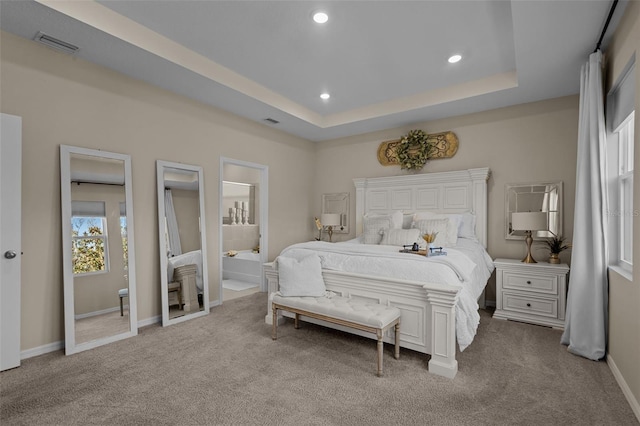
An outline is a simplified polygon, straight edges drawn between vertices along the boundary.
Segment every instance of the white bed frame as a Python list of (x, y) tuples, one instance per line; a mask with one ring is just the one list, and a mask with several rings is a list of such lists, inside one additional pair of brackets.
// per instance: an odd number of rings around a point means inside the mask
[[(455, 313), (458, 294), (461, 289), (460, 285), (427, 284), (420, 282), (402, 280), (336, 271), (323, 270), (323, 276), (327, 289), (346, 297), (358, 298), (398, 307), (402, 311), (400, 346), (423, 353), (432, 355), (427, 367), (431, 373), (451, 378), (457, 374)], [(388, 213), (398, 210), (408, 213), (423, 211), (451, 213), (472, 211), (476, 216), (476, 236), (486, 249), (487, 239), (487, 183), (490, 173), (489, 167), (457, 171), (372, 178), (354, 178), (356, 193), (356, 235), (362, 234), (362, 218), (365, 213)], [(278, 272), (270, 262), (264, 268), (269, 294), (278, 291)], [(348, 332), (369, 336), (350, 329), (317, 320), (304, 319)], [(272, 309), (269, 301), (265, 322), (272, 324)], [(389, 333), (385, 338), (386, 342), (393, 343), (393, 336)]]

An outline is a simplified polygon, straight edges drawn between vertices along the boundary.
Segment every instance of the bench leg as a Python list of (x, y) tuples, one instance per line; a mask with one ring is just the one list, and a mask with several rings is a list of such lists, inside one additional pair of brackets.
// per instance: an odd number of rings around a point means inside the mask
[(299, 314), (297, 313), (295, 313), (294, 323), (294, 327), (295, 329), (299, 329)]
[(377, 336), (378, 340), (377, 345), (377, 376), (380, 377), (383, 375), (383, 333), (381, 329), (377, 329)]
[(277, 309), (274, 305), (272, 308), (273, 315), (272, 330), (272, 340), (277, 340)]
[(400, 322), (396, 323), (394, 328), (395, 344), (395, 359), (399, 359), (400, 355), (400, 345), (399, 347), (400, 339), (399, 333), (400, 331)]
[(120, 308), (121, 316), (123, 316), (123, 298), (121, 295), (120, 300)]

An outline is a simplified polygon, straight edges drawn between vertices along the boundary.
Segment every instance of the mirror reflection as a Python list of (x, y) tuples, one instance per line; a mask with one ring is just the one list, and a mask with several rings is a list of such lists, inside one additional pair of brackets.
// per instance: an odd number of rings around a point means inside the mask
[(524, 239), (525, 235), (525, 231), (512, 229), (512, 213), (517, 212), (541, 212), (546, 214), (547, 225), (545, 230), (537, 230), (532, 233), (533, 238), (550, 238), (556, 235), (562, 235), (562, 182), (551, 182), (549, 183), (511, 184), (506, 185), (506, 226), (505, 230), (507, 239)]
[(135, 317), (135, 288), (130, 280), (131, 260), (130, 221), (132, 214), (128, 215), (127, 200), (130, 196), (130, 165), (128, 156), (70, 147), (61, 146), (61, 161), (64, 259), (66, 350), (68, 354), (133, 335), (137, 332), (137, 321)]
[(157, 166), (161, 277), (161, 285), (163, 320), (163, 325), (208, 313), (208, 286), (204, 278), (207, 277), (204, 222), (200, 219), (204, 217), (204, 197), (202, 187), (202, 171), (200, 167), (162, 161), (158, 161)]
[(339, 224), (332, 226), (332, 233), (349, 233), (349, 225), (348, 221), (349, 217), (349, 192), (345, 193), (322, 194), (322, 215), (331, 214), (339, 214)]
[(223, 218), (223, 224), (229, 225), (244, 224), (256, 224), (255, 213), (255, 205), (256, 187), (254, 184), (239, 182), (223, 181), (223, 212), (227, 213)]

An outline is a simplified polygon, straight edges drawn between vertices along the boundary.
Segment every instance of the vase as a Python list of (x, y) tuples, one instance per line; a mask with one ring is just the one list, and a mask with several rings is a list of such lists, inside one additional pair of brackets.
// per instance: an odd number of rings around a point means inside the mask
[(435, 246), (435, 243), (427, 243), (426, 250), (426, 256), (428, 257), (432, 255), (432, 250)]
[(551, 264), (560, 264), (559, 254), (557, 253), (550, 253), (549, 262)]

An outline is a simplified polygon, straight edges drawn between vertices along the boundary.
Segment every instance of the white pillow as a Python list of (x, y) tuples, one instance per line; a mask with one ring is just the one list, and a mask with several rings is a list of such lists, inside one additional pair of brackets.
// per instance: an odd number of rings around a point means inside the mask
[(388, 214), (369, 213), (364, 215), (364, 218), (388, 218), (391, 222), (391, 228), (401, 229), (403, 226), (403, 212), (398, 210)]
[[(462, 214), (456, 213), (438, 213), (427, 211), (419, 212), (414, 214), (414, 222), (419, 220), (428, 219), (450, 219), (452, 222), (452, 226), (454, 226), (456, 231), (456, 237), (461, 235), (462, 230), (463, 218)], [(450, 232), (454, 232), (451, 229)]]
[(383, 231), (392, 228), (391, 221), (389, 217), (379, 217), (363, 217), (363, 244), (380, 244), (382, 237)]
[(403, 213), (402, 229), (411, 229), (414, 218), (414, 214), (410, 213)]
[(389, 229), (384, 231), (382, 239), (380, 244), (385, 245), (391, 245), (400, 246), (413, 244), (414, 242), (418, 242), (421, 240), (420, 229)]
[(315, 253), (298, 260), (293, 258), (280, 256), (277, 259), (279, 275), (279, 290), (282, 296), (310, 296), (314, 297), (323, 296), (327, 290), (322, 276), (321, 262), (319, 256)]
[(459, 228), (458, 236), (465, 238), (477, 238), (475, 230), (476, 224), (476, 217), (473, 213), (467, 212), (460, 215), (462, 219)]
[(423, 219), (414, 222), (414, 227), (420, 230), (420, 236), (424, 235), (424, 234), (437, 232), (438, 233), (434, 242), (435, 246), (449, 247), (453, 247), (456, 245), (457, 237), (457, 226), (448, 218), (437, 218), (433, 219)]

